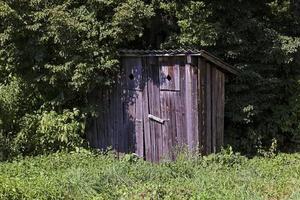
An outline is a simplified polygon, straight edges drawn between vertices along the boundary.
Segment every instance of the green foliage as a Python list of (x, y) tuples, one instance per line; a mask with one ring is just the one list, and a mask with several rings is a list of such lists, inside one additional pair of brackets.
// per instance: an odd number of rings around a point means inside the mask
[[(142, 35), (145, 23), (154, 14), (151, 6), (139, 0), (128, 0), (124, 1), (114, 0), (105, 1), (99, 0), (69, 1), (54, 1), (24, 0), (20, 1), (2, 0), (0, 4), (0, 127), (1, 141), (9, 141), (9, 145), (0, 144), (0, 153), (8, 157), (8, 151), (20, 152), (24, 154), (34, 155), (40, 153), (51, 152), (61, 149), (72, 149), (82, 143), (81, 139), (83, 130), (82, 120), (77, 113), (89, 112), (89, 104), (87, 98), (90, 92), (95, 88), (105, 88), (112, 84), (118, 71), (118, 60), (117, 49)], [(63, 110), (72, 110), (76, 107), (80, 110), (68, 111)]]
[(280, 149), (285, 150), (290, 138), (294, 135), (299, 135), (299, 110), (298, 101), (300, 92), (299, 87), (299, 44), (300, 39), (299, 16), (295, 14), (294, 9), (297, 1), (282, 0), (284, 1), (270, 0), (265, 1), (257, 0), (253, 1), (217, 0), (210, 1), (206, 0), (196, 1), (175, 1), (161, 4), (162, 8), (167, 12), (167, 16), (174, 16), (179, 30), (175, 35), (171, 35), (164, 44), (171, 47), (178, 46), (198, 48), (204, 48), (225, 59), (243, 71), (239, 78), (231, 79), (227, 82), (226, 109), (226, 138), (230, 137), (234, 139), (235, 147), (246, 153), (256, 152), (255, 148), (260, 142), (264, 146), (270, 146), (272, 138), (276, 138)]
[(58, 153), (47, 156), (41, 156), (0, 164), (0, 199), (21, 199), (214, 199), (298, 199), (300, 194), (299, 188), (300, 184), (300, 154), (291, 155), (280, 154), (271, 158), (256, 157), (250, 160), (234, 153), (229, 149), (220, 154), (203, 157), (196, 157), (158, 164), (152, 164), (139, 159), (132, 160), (127, 158), (119, 160), (114, 158), (114, 154), (98, 155), (82, 150), (77, 153)]
[[(21, 3), (12, 1), (5, 1), (1, 3), (2, 12), (0, 16), (1, 26), (1, 66), (5, 79), (10, 76), (20, 76), (25, 79), (30, 78), (35, 87), (42, 89), (44, 95), (49, 101), (58, 96), (62, 95), (57, 103), (62, 104), (70, 98), (73, 99), (76, 92), (81, 92), (85, 93), (99, 84), (104, 85), (110, 83), (113, 75), (107, 76), (109, 73), (113, 73), (117, 70), (116, 49), (121, 45), (132, 40), (142, 34), (144, 20), (153, 15), (151, 7), (138, 0), (129, 0), (121, 3), (117, 0), (113, 1), (62, 1), (46, 2), (31, 0), (26, 0)], [(47, 95), (45, 94), (47, 88)]]
[(75, 109), (72, 111), (64, 110), (62, 114), (59, 114), (53, 111), (40, 113), (40, 114), (29, 115), (25, 115), (20, 123), (21, 129), (20, 131), (14, 139), (13, 144), (14, 151), (22, 155), (32, 155), (45, 154), (50, 152), (54, 152), (60, 150), (73, 150), (80, 147), (83, 143), (82, 136), (84, 132), (84, 126), (83, 122), (79, 123), (80, 117), (79, 110)]
[(5, 133), (14, 132), (17, 128), (18, 124), (16, 123), (19, 119), (19, 117), (25, 114), (27, 109), (30, 109), (35, 103), (34, 101), (37, 99), (31, 99), (34, 91), (30, 88), (20, 79), (16, 78), (12, 78), (9, 84), (0, 84), (0, 113), (1, 111), (0, 120), (0, 132)]
[[(243, 72), (238, 78), (229, 78), (226, 90), (226, 139), (244, 153), (254, 153), (271, 145), (273, 137), (277, 141), (279, 150), (286, 150), (291, 143), (291, 139), (300, 136), (299, 78), (299, 49), (300, 45), (299, 6), (296, 1), (282, 0), (255, 0), (251, 1), (241, 0), (204, 0), (172, 1), (112, 0), (54, 1), (24, 0), (20, 1), (2, 0), (0, 6), (0, 138), (10, 144), (0, 146), (1, 152), (7, 152), (15, 138), (23, 132), (29, 138), (42, 133), (35, 133), (44, 113), (54, 112), (58, 115), (64, 115), (63, 110), (77, 108), (88, 117), (93, 111), (88, 99), (89, 94), (96, 88), (100, 90), (113, 84), (118, 74), (118, 60), (117, 49), (122, 48), (174, 48), (189, 47), (198, 49), (203, 48), (233, 64)], [(54, 130), (48, 129), (43, 134), (49, 135)], [(34, 124), (34, 128), (28, 128), (27, 124)], [(29, 153), (29, 146), (25, 152)]]

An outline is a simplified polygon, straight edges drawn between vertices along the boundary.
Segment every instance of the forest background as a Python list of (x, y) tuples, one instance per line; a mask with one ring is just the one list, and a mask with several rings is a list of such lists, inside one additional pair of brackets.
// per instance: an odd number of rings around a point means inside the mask
[(207, 0), (196, 1), (188, 0), (167, 1), (151, 0), (56, 0), (49, 1), (34, 0), (0, 0), (0, 160), (6, 160), (19, 155), (35, 155), (55, 152), (59, 150), (72, 150), (87, 145), (84, 133), (89, 124), (89, 119), (96, 115), (96, 106), (89, 103), (87, 97), (95, 89), (104, 89), (113, 84), (119, 68), (118, 49), (176, 49), (180, 48), (197, 49), (204, 49), (220, 57), (240, 70), (241, 74), (237, 77), (228, 77), (226, 89), (225, 136), (228, 142), (234, 149), (248, 155), (256, 154), (275, 145), (279, 151), (299, 151), (300, 125), (300, 56), (299, 52), (300, 42), (300, 1), (292, 0)]

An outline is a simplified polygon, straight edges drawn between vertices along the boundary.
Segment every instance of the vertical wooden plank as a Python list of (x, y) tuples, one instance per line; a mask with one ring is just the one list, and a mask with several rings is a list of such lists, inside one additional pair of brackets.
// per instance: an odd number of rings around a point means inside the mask
[(116, 85), (116, 86), (113, 91), (113, 110), (111, 111), (113, 114), (113, 127), (114, 127), (113, 131), (114, 136), (113, 141), (113, 149), (117, 151), (118, 153), (119, 145), (119, 141), (118, 139), (120, 130), (120, 126), (121, 122), (122, 122), (120, 118), (122, 115), (121, 101), (120, 94), (120, 80), (117, 80)]
[(107, 147), (111, 147), (110, 132), (110, 111), (109, 113), (110, 104), (109, 100), (110, 92), (109, 90), (105, 90), (105, 96), (103, 97), (104, 99), (104, 115), (102, 119), (103, 120), (105, 121), (105, 131), (104, 138), (105, 148)]
[(185, 89), (186, 79), (185, 75), (186, 71), (185, 67), (186, 61), (185, 57), (177, 57), (176, 62), (180, 67), (179, 69), (180, 71), (179, 76), (181, 77), (178, 77), (180, 81), (180, 91), (176, 93), (174, 104), (175, 102), (176, 118), (176, 135), (177, 135), (176, 139), (176, 144), (180, 149), (187, 148), (188, 146), (187, 134), (186, 129), (187, 131), (187, 127), (186, 118), (187, 120), (186, 111), (186, 91)]
[(192, 89), (191, 68), (190, 64), (186, 64), (185, 67), (185, 104), (186, 122), (186, 126), (187, 142), (189, 150), (192, 150), (193, 146), (193, 125), (192, 120), (193, 120), (192, 101)]
[(121, 74), (122, 86), (122, 106), (123, 114), (122, 119), (123, 117), (122, 124), (122, 129), (119, 134), (119, 142), (121, 151), (120, 152), (124, 153), (128, 152), (130, 139), (128, 136), (130, 130), (129, 129), (129, 123), (131, 115), (130, 110), (130, 102), (132, 101), (131, 96), (132, 92), (136, 87), (136, 86), (133, 79), (132, 81), (129, 77), (130, 74), (133, 69), (133, 62), (135, 57), (124, 57), (122, 60), (122, 70)]
[(185, 118), (184, 113), (184, 108), (182, 98), (182, 92), (177, 92), (179, 93), (175, 93), (174, 98), (175, 109), (176, 127), (176, 143), (180, 149), (181, 148), (183, 147), (185, 143), (183, 133), (185, 132), (184, 125), (185, 122), (184, 121)]
[(102, 143), (103, 147), (102, 145), (101, 149), (108, 146), (108, 144), (106, 142), (106, 136), (105, 138), (106, 134), (107, 126), (107, 122), (105, 117), (106, 109), (105, 107), (107, 106), (106, 103), (106, 96), (105, 91), (102, 90), (101, 95), (101, 109), (100, 107), (101, 116), (98, 120), (99, 124), (101, 119), (102, 123), (102, 130), (98, 133), (100, 133), (100, 136), (98, 135), (101, 139)]
[(124, 138), (126, 131), (124, 128), (124, 122), (126, 121), (127, 115), (126, 103), (125, 102), (124, 91), (122, 87), (121, 90), (121, 103), (120, 108), (121, 106), (121, 112), (122, 116), (120, 118), (120, 123), (119, 128), (120, 126), (120, 132), (118, 134), (118, 144), (119, 152), (124, 152), (125, 150), (125, 136)]
[(204, 154), (208, 153), (207, 152), (207, 143), (206, 124), (207, 123), (206, 116), (207, 111), (206, 106), (206, 91), (207, 71), (207, 66), (206, 62), (203, 58), (199, 58), (198, 61), (198, 87), (199, 93), (198, 91), (199, 111), (199, 126), (200, 144), (201, 152)]
[[(159, 71), (158, 58), (156, 57), (149, 57), (150, 61), (151, 61), (149, 69), (149, 73), (148, 90), (148, 94), (149, 102), (148, 100), (149, 108), (149, 114), (159, 117), (161, 116), (160, 107), (160, 96)], [(149, 121), (150, 127), (151, 142), (152, 150), (152, 161), (154, 162), (158, 162), (159, 160), (159, 148), (162, 144), (161, 135), (161, 124), (155, 121), (151, 120)]]
[(101, 149), (103, 148), (103, 135), (104, 133), (103, 128), (105, 125), (105, 121), (102, 120), (103, 116), (103, 111), (104, 113), (103, 106), (103, 93), (102, 91), (98, 91), (96, 96), (97, 96), (98, 101), (97, 103), (99, 106), (97, 112), (98, 110), (98, 116), (95, 120), (95, 121), (97, 120), (98, 123), (95, 122), (95, 125), (97, 124), (97, 133), (96, 131), (98, 142), (98, 148)]
[(144, 142), (144, 153), (145, 159), (151, 161), (152, 150), (151, 147), (151, 141), (150, 124), (148, 116), (149, 112), (149, 107), (148, 88), (148, 67), (150, 67), (149, 61), (148, 57), (144, 57), (143, 60), (143, 72), (142, 70), (143, 76), (143, 84), (142, 96), (143, 106), (142, 110), (143, 114), (143, 122)]
[(198, 105), (197, 96), (198, 90), (197, 86), (198, 78), (198, 72), (197, 67), (193, 66), (191, 66), (191, 88), (192, 96), (191, 94), (192, 100), (191, 98), (192, 102), (192, 125), (193, 141), (192, 145), (193, 151), (198, 151), (199, 146), (199, 142), (198, 118)]
[(211, 116), (212, 112), (211, 99), (212, 96), (211, 91), (211, 67), (209, 63), (207, 63), (206, 76), (206, 113), (206, 153), (208, 154), (212, 152), (212, 148), (211, 143), (212, 145), (212, 140), (211, 136), (212, 136), (211, 130), (212, 130)]
[(115, 88), (112, 88), (112, 90), (109, 90), (107, 98), (108, 98), (108, 108), (107, 112), (108, 126), (108, 139), (110, 144), (110, 148), (114, 148), (114, 111), (113, 113), (114, 106), (113, 102), (114, 104), (113, 92)]
[(172, 112), (174, 113), (172, 117), (173, 123), (173, 131), (174, 129), (173, 136), (173, 145), (176, 146), (181, 149), (182, 148), (181, 139), (181, 132), (180, 134), (182, 121), (181, 119), (182, 117), (181, 113), (182, 105), (180, 101), (180, 94), (182, 89), (180, 88), (181, 84), (181, 76), (180, 65), (183, 59), (179, 57), (174, 57), (173, 60), (172, 64), (174, 67), (174, 71), (176, 71), (176, 73), (174, 73), (174, 79), (176, 91), (172, 91), (172, 97), (171, 95), (172, 100), (171, 105), (172, 103)]
[(179, 143), (180, 143), (182, 147), (187, 145), (188, 144), (187, 139), (187, 134), (186, 129), (187, 131), (186, 114), (186, 99), (185, 80), (185, 65), (182, 65), (180, 68), (180, 84), (182, 89), (180, 90), (178, 102), (179, 100), (179, 102), (175, 104), (180, 106), (176, 107), (179, 109), (180, 114), (176, 116), (179, 118), (175, 120), (179, 123), (177, 123), (179, 127), (177, 128), (179, 128), (177, 132), (178, 133)]
[(144, 155), (144, 148), (143, 123), (143, 112), (142, 114), (143, 108), (142, 110), (143, 106), (142, 92), (140, 90), (138, 93), (137, 91), (136, 102), (136, 107), (135, 126), (135, 152), (139, 157), (143, 157)]
[(201, 69), (203, 64), (202, 60), (199, 56), (198, 59), (198, 69), (197, 67), (198, 72), (198, 76), (197, 87), (198, 91), (197, 94), (198, 112), (198, 126), (199, 150), (202, 155), (203, 151), (203, 145), (202, 126), (203, 126), (202, 123), (203, 118), (202, 113), (202, 104), (203, 104), (201, 96), (202, 96), (202, 77), (202, 73)]
[(169, 141), (170, 141), (169, 144), (170, 148), (169, 149), (171, 158), (174, 160), (176, 155), (175, 154), (177, 149), (175, 148), (178, 148), (177, 143), (178, 145), (177, 136), (177, 131), (179, 131), (175, 128), (177, 127), (176, 123), (176, 107), (177, 105), (175, 104), (176, 94), (178, 92), (170, 91), (169, 92), (169, 105), (170, 113), (169, 120), (170, 124)]
[(220, 130), (220, 145), (224, 146), (224, 122), (225, 106), (225, 74), (223, 73), (221, 73), (221, 82), (220, 80), (221, 86), (221, 90), (220, 95), (221, 93), (220, 104), (220, 126), (219, 124)]
[(162, 126), (162, 151), (160, 154), (160, 158), (169, 159), (174, 159), (175, 157), (175, 151), (178, 146), (176, 145), (178, 144), (177, 133), (178, 132), (177, 127), (176, 114), (177, 114), (176, 110), (177, 104), (175, 103), (178, 92), (170, 91), (161, 91), (160, 98), (161, 96), (161, 113), (162, 119), (166, 120)]
[[(150, 114), (158, 116), (157, 113), (154, 113), (154, 102), (155, 98), (152, 97), (157, 95), (154, 94), (155, 91), (154, 88), (155, 87), (154, 80), (152, 79), (156, 79), (153, 77), (153, 68), (156, 67), (151, 64), (151, 61), (149, 57), (149, 61), (150, 66), (148, 66), (148, 76), (149, 74), (148, 81), (148, 101), (149, 113), (147, 114)], [(149, 120), (150, 134), (150, 143), (151, 153), (150, 157), (152, 162), (156, 161), (156, 150), (155, 131), (155, 123), (157, 123), (152, 121), (152, 120)]]
[[(124, 103), (125, 114), (123, 124), (124, 143), (125, 147), (124, 148), (124, 152), (136, 152), (136, 148), (142, 148), (136, 145), (139, 145), (138, 141), (140, 141), (140, 137), (142, 129), (142, 113), (141, 108), (142, 110), (141, 96), (141, 92), (139, 91), (128, 90), (126, 96), (126, 100), (127, 99)], [(143, 146), (143, 143), (140, 144)]]
[(119, 135), (122, 129), (121, 125), (122, 123), (122, 115), (123, 117), (122, 109), (121, 92), (121, 86), (119, 80), (118, 80), (116, 89), (114, 95), (114, 104), (115, 106), (113, 111), (112, 111), (114, 114), (114, 149), (118, 152), (120, 151), (119, 142)]
[(128, 115), (126, 127), (127, 133), (127, 142), (128, 140), (127, 146), (126, 153), (130, 152), (134, 152), (135, 134), (135, 126), (136, 108), (136, 100), (135, 95), (136, 97), (136, 91), (129, 90), (128, 92), (129, 94), (128, 111)]
[(143, 158), (144, 154), (144, 148), (143, 129), (143, 107), (142, 103), (143, 103), (142, 95), (143, 83), (143, 67), (142, 58), (140, 57), (136, 62), (136, 69), (135, 74), (138, 87), (137, 88), (135, 96), (135, 102), (136, 106), (135, 111), (135, 125), (134, 123), (135, 140), (134, 147), (136, 154)]
[(101, 91), (98, 91), (97, 96), (99, 103), (98, 101), (100, 107), (98, 109), (98, 115), (99, 115), (97, 119), (97, 136), (99, 143), (98, 149), (103, 149), (105, 147), (104, 143), (104, 139), (105, 129), (104, 129), (106, 121), (104, 119), (103, 121), (104, 111), (104, 94), (103, 90), (99, 90)]
[(119, 91), (120, 99), (120, 105), (119, 103), (120, 109), (120, 120), (118, 136), (118, 150), (120, 153), (125, 152), (125, 137), (126, 131), (124, 128), (124, 123), (126, 120), (127, 116), (126, 101), (127, 91), (126, 87), (127, 87), (125, 79), (126, 78), (126, 74), (125, 71), (127, 66), (126, 57), (122, 57), (121, 60), (121, 69), (120, 76), (121, 78)]
[(115, 112), (115, 96), (116, 86), (115, 84), (110, 93), (110, 106), (109, 110), (110, 116), (110, 137), (112, 150), (116, 149), (115, 148), (115, 125), (114, 127), (115, 121), (115, 117), (116, 119)]
[(160, 159), (170, 159), (170, 151), (172, 143), (172, 139), (170, 135), (171, 131), (170, 122), (170, 99), (169, 92), (167, 91), (161, 91), (160, 94), (161, 102), (160, 100), (161, 114), (161, 118), (165, 120), (166, 120), (162, 126), (162, 130), (161, 135), (162, 133), (161, 141), (162, 139), (160, 155)]
[(217, 149), (217, 143), (216, 145), (217, 135), (217, 115), (218, 111), (217, 107), (218, 103), (218, 78), (217, 69), (214, 67), (216, 66), (211, 65), (211, 73), (212, 80), (211, 78), (212, 90), (212, 106), (211, 104), (212, 110), (212, 122), (211, 120), (212, 126), (212, 132), (211, 130), (212, 138), (212, 152), (215, 153), (216, 153)]

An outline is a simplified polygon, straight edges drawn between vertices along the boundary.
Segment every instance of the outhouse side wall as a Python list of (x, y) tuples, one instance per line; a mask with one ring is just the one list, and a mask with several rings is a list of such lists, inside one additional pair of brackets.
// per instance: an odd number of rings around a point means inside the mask
[(206, 154), (218, 152), (223, 144), (224, 130), (224, 115), (225, 93), (225, 76), (224, 72), (220, 70), (217, 66), (209, 62), (203, 58), (199, 57), (198, 62), (198, 96), (199, 118), (199, 145), (202, 153)]

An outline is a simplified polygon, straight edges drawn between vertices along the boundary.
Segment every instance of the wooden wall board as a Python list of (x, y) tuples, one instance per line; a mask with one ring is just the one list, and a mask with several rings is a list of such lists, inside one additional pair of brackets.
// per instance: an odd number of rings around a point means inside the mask
[(206, 63), (206, 81), (205, 85), (206, 89), (205, 95), (206, 101), (206, 139), (206, 153), (208, 154), (212, 153), (212, 122), (211, 118), (212, 112), (212, 97), (211, 90), (212, 92), (211, 85), (212, 87), (211, 80), (211, 65), (208, 63)]
[(192, 147), (192, 151), (198, 151), (199, 147), (199, 132), (198, 125), (199, 127), (198, 120), (198, 99), (197, 101), (198, 95), (198, 73), (197, 66), (191, 65), (191, 69), (190, 73), (191, 79), (191, 91), (192, 95), (191, 96), (192, 114), (192, 133), (193, 133), (192, 137), (192, 141), (191, 145)]
[(187, 144), (190, 150), (192, 149), (193, 137), (193, 128), (192, 130), (193, 123), (192, 98), (192, 87), (191, 89), (192, 82), (190, 74), (191, 74), (191, 68), (190, 64), (186, 64), (185, 67), (185, 89), (184, 87), (185, 93), (185, 105), (186, 123), (186, 130), (187, 140)]
[(144, 141), (143, 122), (143, 103), (142, 92), (140, 91), (138, 92), (137, 93), (136, 102), (135, 115), (136, 113), (135, 120), (135, 143), (133, 144), (134, 146), (134, 152), (141, 157), (145, 156), (144, 155)]
[(181, 92), (176, 93), (175, 100), (176, 118), (176, 128), (177, 132), (176, 135), (177, 141), (177, 145), (181, 148), (185, 146), (186, 146), (187, 142), (186, 127), (186, 120), (185, 101), (185, 97), (186, 99), (185, 92), (186, 94), (185, 87), (185, 65), (181, 65), (180, 68), (180, 88), (184, 88), (179, 91)]
[(206, 62), (203, 58), (199, 58), (198, 61), (198, 80), (199, 78), (198, 85), (198, 92), (199, 116), (199, 126), (200, 144), (200, 148), (202, 153), (205, 154), (207, 150), (206, 127), (207, 120), (206, 119), (206, 111), (207, 113), (206, 106), (206, 92), (207, 66)]
[(148, 79), (149, 69), (151, 66), (152, 62), (151, 57), (146, 57), (144, 58), (143, 59), (143, 83), (142, 98), (143, 104), (142, 108), (143, 112), (143, 123), (144, 143), (144, 151), (145, 159), (151, 161), (152, 159), (152, 154), (151, 137), (150, 124), (150, 120), (148, 116), (149, 114), (149, 103), (148, 88), (149, 84)]
[[(148, 69), (148, 97), (149, 114), (159, 117), (161, 116), (160, 106), (160, 99), (159, 74), (159, 70), (158, 61), (156, 57), (152, 57), (152, 63), (151, 63), (149, 68)], [(158, 162), (159, 160), (159, 148), (162, 144), (161, 139), (161, 124), (153, 120), (149, 120), (150, 128), (151, 141), (152, 151), (152, 161), (154, 162)]]
[(218, 77), (217, 70), (212, 64), (211, 69), (211, 80), (212, 98), (212, 112), (211, 110), (212, 116), (212, 121), (211, 119), (212, 127), (211, 133), (212, 137), (212, 152), (215, 153), (217, 149), (216, 145), (217, 137), (217, 111), (218, 95), (219, 97), (218, 90)]
[(161, 91), (160, 94), (161, 102), (160, 100), (161, 113), (161, 117), (164, 121), (164, 123), (162, 125), (161, 138), (162, 142), (160, 154), (160, 159), (170, 159), (171, 157), (170, 150), (172, 147), (172, 138), (171, 134), (172, 129), (171, 125), (171, 116), (170, 97), (170, 92), (168, 91)]

